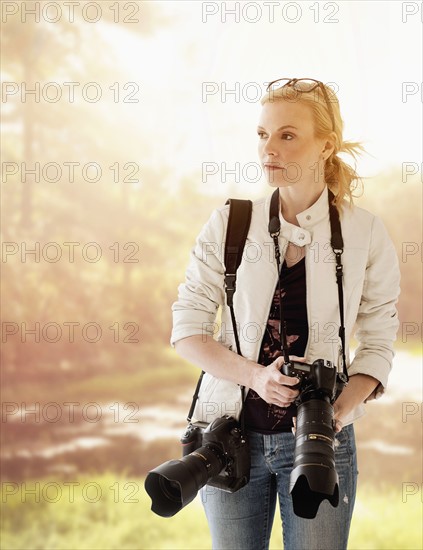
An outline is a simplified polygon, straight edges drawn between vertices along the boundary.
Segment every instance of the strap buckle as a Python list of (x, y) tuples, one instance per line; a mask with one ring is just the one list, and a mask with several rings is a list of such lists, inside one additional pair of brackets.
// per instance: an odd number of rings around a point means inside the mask
[(228, 273), (225, 276), (224, 280), (226, 289), (231, 290), (235, 290), (236, 282), (236, 274)]
[(230, 274), (225, 274), (225, 276), (224, 280), (228, 306), (232, 306), (233, 302), (233, 298), (236, 288), (236, 274), (232, 273), (228, 273)]

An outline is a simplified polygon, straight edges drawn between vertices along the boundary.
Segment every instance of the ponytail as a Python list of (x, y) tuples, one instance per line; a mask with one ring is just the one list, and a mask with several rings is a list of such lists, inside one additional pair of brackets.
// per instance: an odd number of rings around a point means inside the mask
[(358, 155), (365, 150), (361, 143), (357, 142), (343, 142), (338, 152), (334, 151), (326, 161), (325, 168), (325, 179), (329, 188), (335, 194), (334, 204), (339, 209), (343, 199), (347, 198), (352, 206), (354, 193), (362, 181), (355, 169), (341, 159), (337, 153), (340, 152), (345, 152), (349, 154), (356, 160)]

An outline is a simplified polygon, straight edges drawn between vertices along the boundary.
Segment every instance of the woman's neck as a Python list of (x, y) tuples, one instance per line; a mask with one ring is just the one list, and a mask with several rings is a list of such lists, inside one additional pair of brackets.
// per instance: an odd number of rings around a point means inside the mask
[(281, 211), (284, 219), (288, 222), (299, 226), (296, 216), (310, 207), (318, 200), (326, 184), (324, 183), (317, 188), (313, 186), (306, 189), (299, 189), (294, 186), (284, 188), (280, 186), (279, 191), (281, 206)]

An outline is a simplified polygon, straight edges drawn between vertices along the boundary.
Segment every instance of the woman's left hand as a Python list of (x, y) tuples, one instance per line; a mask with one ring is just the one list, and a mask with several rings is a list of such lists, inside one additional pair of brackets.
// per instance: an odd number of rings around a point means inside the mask
[(364, 402), (378, 385), (378, 380), (368, 375), (361, 374), (357, 374), (350, 377), (348, 384), (334, 403), (334, 417), (333, 421), (335, 433), (339, 433), (342, 429), (344, 424), (344, 419), (359, 405)]
[(338, 417), (336, 416), (336, 412), (333, 419), (333, 426), (335, 433), (339, 433), (342, 429), (343, 428), (343, 424), (342, 420)]
[(333, 426), (335, 433), (339, 433), (342, 429), (344, 425), (344, 420), (347, 415), (352, 411), (355, 406), (355, 400), (351, 399), (351, 397), (347, 391), (348, 385), (335, 402), (333, 406), (334, 409)]
[[(377, 386), (379, 382), (378, 380), (368, 375), (361, 374), (357, 374), (350, 377), (348, 384), (333, 405), (334, 411), (333, 426), (335, 433), (339, 433), (344, 426), (344, 420), (355, 408), (366, 400)], [(292, 431), (295, 436), (296, 430), (296, 417), (294, 417)]]

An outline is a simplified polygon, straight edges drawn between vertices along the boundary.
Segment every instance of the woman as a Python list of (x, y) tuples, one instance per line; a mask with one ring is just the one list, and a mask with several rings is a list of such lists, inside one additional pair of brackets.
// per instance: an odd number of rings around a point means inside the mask
[[(174, 323), (171, 340), (179, 355), (206, 371), (196, 411), (197, 418), (208, 422), (225, 414), (240, 415), (239, 385), (247, 388), (243, 414), (251, 449), (250, 483), (233, 494), (207, 485), (202, 491), (202, 498), (212, 536), (213, 548), (268, 549), (277, 497), (280, 505), (285, 549), (346, 549), (356, 490), (357, 469), (353, 422), (364, 413), (363, 402), (381, 396), (385, 390), (393, 356), (393, 344), (399, 324), (395, 305), (399, 295), (399, 270), (395, 250), (381, 221), (369, 212), (352, 205), (352, 192), (358, 176), (339, 156), (339, 152), (357, 153), (361, 144), (343, 142), (339, 103), (333, 91), (320, 82), (307, 79), (281, 79), (271, 84), (261, 101), (262, 107), (258, 130), (258, 152), (268, 183), (279, 190), (280, 247), (283, 264), (278, 276), (272, 242), (268, 232), (270, 197), (255, 201), (245, 250), (257, 250), (253, 257), (246, 253), (238, 271), (234, 306), (242, 355), (236, 355), (230, 315), (225, 300), (223, 254), (229, 207), (216, 208), (202, 230), (193, 249), (185, 283), (179, 286), (179, 296), (173, 307)], [(339, 477), (339, 505), (334, 507), (326, 500), (322, 502), (315, 519), (305, 519), (294, 514), (289, 488), (289, 476), (293, 468), (295, 404), (298, 379), (282, 374), (283, 358), (278, 330), (280, 310), (278, 300), (282, 299), (290, 357), (310, 364), (318, 358), (340, 365), (340, 317), (334, 258), (330, 244), (329, 203), (331, 199), (339, 212), (344, 246), (342, 257), (346, 353), (349, 382), (334, 404), (334, 427), (338, 443), (335, 451), (336, 467)], [(349, 361), (348, 343), (354, 327), (359, 345), (353, 360)], [(220, 305), (222, 318), (218, 340), (214, 339), (216, 315)], [(280, 276), (282, 292), (277, 291)]]

